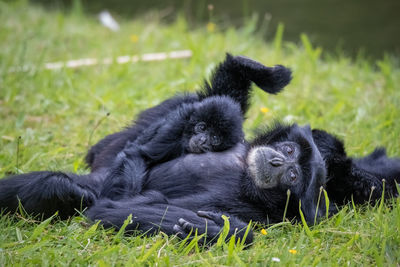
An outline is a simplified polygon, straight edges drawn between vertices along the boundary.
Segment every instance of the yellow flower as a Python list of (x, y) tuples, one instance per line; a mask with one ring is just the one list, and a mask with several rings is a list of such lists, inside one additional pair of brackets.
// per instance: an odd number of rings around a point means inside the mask
[(267, 235), (267, 231), (264, 229), (262, 229), (261, 232), (262, 235)]
[(269, 112), (269, 109), (267, 107), (263, 107), (259, 109), (261, 110), (260, 111), (265, 114)]
[(289, 249), (289, 252), (292, 254), (297, 254), (297, 250), (293, 249)]
[(131, 42), (136, 43), (138, 42), (139, 38), (137, 35), (134, 34), (130, 36), (130, 38)]
[(214, 32), (216, 28), (216, 24), (215, 24), (211, 22), (208, 22), (206, 28), (207, 26), (207, 31), (210, 32)]

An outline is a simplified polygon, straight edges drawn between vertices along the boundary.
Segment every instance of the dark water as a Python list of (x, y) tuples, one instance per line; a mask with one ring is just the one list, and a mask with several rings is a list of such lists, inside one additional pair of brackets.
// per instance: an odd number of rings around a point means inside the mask
[[(107, 9), (115, 15), (133, 18), (143, 15), (152, 10), (158, 10), (165, 22), (172, 21), (178, 13), (183, 14), (194, 28), (195, 27), (210, 20), (217, 23), (221, 29), (225, 25), (240, 25), (255, 13), (259, 15), (259, 29), (267, 40), (273, 38), (277, 24), (282, 21), (285, 26), (284, 40), (298, 42), (300, 33), (307, 33), (314, 44), (321, 46), (326, 50), (334, 52), (340, 50), (346, 54), (354, 56), (361, 53), (370, 58), (380, 57), (386, 52), (393, 54), (400, 55), (400, 0), (251, 0), (230, 1), (226, 0), (211, 1), (193, 0), (111, 0), (36, 0), (51, 8), (71, 8), (74, 2), (80, 4), (84, 12), (94, 13)], [(213, 11), (209, 12), (208, 5), (213, 4)]]

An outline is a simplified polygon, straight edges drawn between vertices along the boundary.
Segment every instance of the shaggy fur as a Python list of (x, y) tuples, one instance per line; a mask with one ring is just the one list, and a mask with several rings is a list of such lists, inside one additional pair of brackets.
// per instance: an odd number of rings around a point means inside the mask
[[(347, 157), (342, 142), (327, 132), (294, 125), (275, 125), (260, 134), (251, 142), (242, 141), (241, 120), (248, 108), (251, 82), (255, 83), (265, 91), (271, 93), (278, 93), (291, 79), (290, 71), (282, 66), (270, 68), (250, 59), (228, 55), (225, 61), (218, 66), (211, 80), (211, 84), (206, 83), (204, 90), (194, 94), (187, 94), (169, 99), (157, 106), (142, 112), (134, 124), (122, 131), (108, 136), (91, 148), (86, 158), (93, 172), (82, 176), (57, 172), (34, 172), (0, 180), (0, 208), (10, 211), (17, 210), (19, 200), (28, 213), (39, 214), (47, 217), (58, 211), (61, 218), (72, 216), (76, 209), (88, 208), (86, 215), (93, 221), (100, 220), (105, 227), (121, 227), (128, 216), (132, 214), (131, 221), (126, 228), (127, 232), (139, 231), (147, 234), (162, 231), (168, 234), (177, 234), (184, 239), (195, 228), (199, 234), (206, 233), (203, 242), (215, 241), (223, 226), (222, 214), (229, 217), (231, 227), (227, 238), (233, 235), (243, 238), (244, 230), (249, 222), (274, 223), (281, 221), (284, 215), (288, 189), (291, 193), (286, 213), (288, 219), (299, 219), (299, 202), (306, 220), (311, 223), (317, 218), (325, 214), (326, 208), (331, 213), (353, 196), (357, 203), (377, 200), (382, 193), (382, 179), (386, 180), (385, 192), (391, 196), (396, 194), (395, 183), (400, 175), (400, 159), (387, 159), (383, 149), (379, 149), (367, 157), (356, 159)], [(271, 188), (261, 188), (254, 179), (263, 179), (260, 163), (254, 164), (257, 177), (250, 173), (247, 164), (250, 149), (263, 147), (272, 148), (285, 142), (293, 142), (300, 151), (295, 163), (299, 166), (299, 175), (294, 182), (279, 182)], [(187, 140), (193, 135), (185, 127), (191, 122), (185, 114), (189, 110), (190, 115), (200, 107), (204, 111), (193, 114), (211, 116), (203, 120), (217, 123), (211, 128), (220, 130), (218, 134), (226, 145), (223, 149), (216, 149), (202, 153), (191, 153), (185, 150)], [(332, 205), (327, 208), (320, 193), (321, 186), (327, 189)], [(244, 242), (252, 242), (251, 230)], [(225, 126), (230, 130), (223, 132)], [(226, 115), (226, 124), (222, 124)]]

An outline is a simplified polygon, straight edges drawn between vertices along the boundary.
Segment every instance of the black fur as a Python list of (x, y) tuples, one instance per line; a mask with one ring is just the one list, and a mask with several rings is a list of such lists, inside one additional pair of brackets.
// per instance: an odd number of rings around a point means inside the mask
[[(19, 199), (28, 213), (50, 216), (57, 210), (63, 218), (73, 215), (76, 209), (87, 208), (86, 214), (92, 221), (101, 220), (104, 226), (120, 228), (128, 216), (132, 214), (131, 221), (126, 228), (127, 232), (139, 231), (151, 234), (160, 230), (168, 234), (176, 233), (183, 239), (195, 228), (199, 234), (206, 233), (206, 240), (216, 240), (223, 225), (222, 214), (229, 217), (231, 227), (228, 237), (235, 235), (243, 239), (247, 222), (275, 223), (283, 219), (288, 189), (291, 193), (286, 215), (289, 219), (299, 218), (299, 200), (307, 221), (311, 223), (326, 212), (323, 199), (317, 208), (321, 185), (325, 187), (333, 201), (329, 211), (334, 212), (335, 204), (341, 205), (353, 195), (360, 195), (357, 201), (362, 204), (370, 199), (367, 192), (371, 186), (376, 186), (371, 199), (376, 200), (382, 191), (381, 177), (387, 181), (387, 192), (394, 194), (395, 179), (400, 177), (400, 159), (388, 159), (381, 150), (361, 159), (353, 159), (346, 156), (342, 142), (325, 132), (295, 125), (275, 125), (249, 143), (238, 141), (225, 151), (195, 154), (182, 151), (182, 135), (172, 133), (187, 119), (178, 110), (215, 100), (220, 96), (227, 97), (240, 104), (240, 120), (248, 107), (251, 81), (268, 92), (276, 93), (290, 81), (290, 71), (282, 66), (269, 68), (247, 58), (229, 56), (218, 68), (211, 79), (211, 85), (206, 84), (204, 90), (196, 94), (179, 96), (165, 101), (159, 105), (143, 112), (134, 125), (121, 132), (108, 136), (92, 147), (86, 159), (92, 170), (91, 174), (80, 176), (55, 172), (37, 172), (20, 175), (0, 180), (0, 208), (10, 211), (16, 211)], [(247, 167), (249, 151), (254, 148), (285, 141), (295, 142), (300, 148), (301, 182), (291, 185), (281, 183), (272, 188), (258, 188)], [(252, 241), (251, 231), (244, 242), (248, 243)], [(215, 102), (206, 108), (215, 108)], [(169, 127), (177, 123), (178, 127)]]
[(400, 158), (388, 158), (384, 148), (378, 148), (369, 155), (361, 158), (352, 158), (347, 156), (344, 147), (343, 143), (334, 136), (322, 130), (313, 130), (313, 137), (327, 165), (327, 185), (329, 196), (333, 201), (339, 205), (351, 200), (351, 197), (356, 204), (361, 204), (370, 200), (375, 201), (382, 196), (383, 186), (385, 182), (385, 196), (388, 197), (398, 196), (396, 184), (400, 182)]
[[(198, 149), (197, 153), (221, 151), (228, 149), (243, 141), (244, 135), (242, 131), (242, 117), (239, 105), (229, 97), (219, 96), (211, 96), (203, 100), (190, 103), (183, 103), (147, 128), (141, 134), (134, 142), (128, 142), (122, 151), (118, 154), (109, 174), (104, 183), (100, 196), (112, 199), (120, 199), (126, 196), (133, 196), (141, 191), (144, 178), (146, 174), (146, 170), (166, 161), (170, 161), (183, 156), (189, 153), (195, 153), (192, 151), (194, 145)], [(195, 130), (199, 123), (203, 124), (205, 128), (198, 132)], [(212, 137), (221, 140), (218, 144), (213, 143)], [(200, 151), (206, 146), (207, 151)], [(198, 142), (202, 143), (192, 145), (192, 144)]]
[[(301, 209), (308, 223), (314, 223), (316, 219), (326, 214), (324, 197), (320, 190), (321, 186), (326, 189), (331, 200), (331, 206), (327, 208), (330, 214), (336, 212), (336, 207), (341, 205), (352, 196), (358, 196), (357, 203), (377, 200), (382, 192), (382, 181), (362, 164), (374, 166), (384, 163), (387, 168), (383, 170), (377, 168), (380, 177), (386, 180), (386, 190), (388, 197), (396, 194), (395, 182), (400, 176), (399, 159), (389, 159), (376, 153), (361, 159), (353, 159), (346, 156), (342, 142), (325, 132), (295, 125), (276, 125), (248, 144), (240, 144), (229, 150), (219, 153), (191, 154), (152, 167), (148, 174), (141, 193), (118, 201), (103, 199), (89, 209), (87, 215), (93, 220), (101, 220), (107, 226), (120, 227), (128, 215), (132, 214), (134, 218), (128, 229), (153, 232), (160, 230), (169, 234), (176, 233), (182, 237), (187, 236), (194, 227), (200, 233), (205, 233), (206, 226), (205, 221), (199, 218), (199, 211), (207, 211), (211, 214), (205, 218), (208, 225), (207, 238), (215, 240), (222, 226), (220, 214), (224, 214), (230, 218), (232, 228), (242, 234), (248, 222), (275, 223), (283, 220), (288, 188), (291, 193), (286, 215), (287, 219), (299, 219), (299, 202), (302, 201)], [(302, 176), (300, 183), (291, 186), (280, 184), (276, 187), (265, 189), (259, 188), (248, 171), (246, 163), (249, 149), (256, 147), (272, 145), (284, 141), (292, 141), (300, 144)], [(143, 193), (160, 194), (153, 198), (149, 198), (147, 202), (143, 202)], [(376, 187), (371, 195), (371, 185)], [(251, 241), (250, 235), (246, 243)]]
[(42, 171), (40, 172), (33, 172), (6, 178), (0, 180), (0, 209), (5, 209), (8, 211), (17, 211), (20, 202), (24, 210), (29, 214), (42, 215), (46, 218), (51, 216), (58, 211), (58, 215), (64, 220), (77, 212), (75, 211), (92, 205), (97, 197), (98, 185), (98, 179), (101, 175), (97, 176), (85, 175), (81, 176), (59, 172)]
[(105, 167), (110, 167), (118, 153), (121, 152), (127, 143), (135, 141), (137, 137), (155, 121), (165, 118), (165, 115), (184, 104), (190, 104), (201, 101), (210, 97), (221, 96), (228, 97), (240, 104), (242, 114), (245, 114), (248, 109), (249, 104), (251, 83), (255, 83), (266, 92), (276, 94), (291, 81), (291, 71), (283, 66), (267, 67), (258, 62), (244, 57), (227, 54), (225, 61), (220, 64), (216, 69), (211, 78), (211, 84), (206, 82), (203, 90), (193, 94), (187, 94), (168, 99), (155, 107), (148, 109), (141, 113), (133, 125), (120, 132), (108, 136), (92, 147), (89, 151), (86, 157), (86, 161), (93, 171)]
[[(215, 124), (211, 127), (223, 138), (223, 146), (214, 151), (224, 150), (234, 146), (240, 147), (240, 155), (246, 150), (242, 139), (241, 120), (248, 107), (251, 82), (254, 82), (269, 93), (277, 93), (291, 80), (291, 71), (281, 66), (270, 68), (250, 59), (242, 57), (234, 57), (228, 54), (225, 61), (221, 63), (211, 78), (211, 84), (206, 83), (204, 89), (197, 93), (178, 96), (167, 100), (155, 107), (142, 112), (134, 124), (122, 131), (106, 137), (90, 149), (86, 159), (92, 170), (90, 174), (82, 176), (57, 172), (37, 172), (7, 178), (0, 181), (0, 208), (10, 211), (16, 210), (19, 200), (29, 214), (40, 214), (47, 218), (57, 210), (62, 218), (75, 214), (75, 210), (91, 206), (94, 200), (99, 204), (88, 211), (88, 215), (93, 219), (104, 215), (103, 224), (109, 222), (118, 227), (123, 217), (136, 203), (143, 208), (142, 214), (137, 218), (140, 230), (150, 230), (169, 206), (169, 211), (164, 220), (167, 224), (162, 230), (172, 234), (174, 226), (167, 222), (169, 217), (174, 223), (179, 223), (172, 214), (177, 210), (176, 214), (183, 215), (191, 221), (204, 222), (193, 210), (197, 205), (189, 207), (170, 206), (168, 197), (181, 201), (195, 192), (202, 192), (201, 198), (206, 203), (213, 201), (212, 194), (207, 193), (207, 183), (223, 196), (226, 189), (231, 188), (233, 192), (239, 193), (239, 186), (232, 188), (238, 181), (233, 179), (231, 183), (212, 186), (212, 182), (205, 182), (209, 178), (213, 181), (212, 173), (223, 173), (231, 172), (230, 166), (224, 166), (224, 162), (244, 164), (241, 158), (225, 152), (217, 153), (214, 159), (212, 153), (185, 156), (182, 140), (183, 136), (173, 131), (181, 131), (188, 118), (181, 113), (199, 106), (201, 111), (196, 113), (198, 118), (206, 116), (206, 121)], [(108, 206), (118, 206), (111, 218), (100, 212), (94, 212), (99, 208), (109, 211)], [(210, 229), (219, 230), (221, 225), (210, 221)], [(154, 181), (157, 185), (156, 189), (163, 187), (164, 191), (149, 189)], [(185, 168), (170, 172), (181, 164), (186, 164)], [(190, 173), (192, 177), (198, 177), (197, 181), (187, 180)], [(190, 161), (193, 156), (193, 167), (184, 162)], [(197, 184), (197, 187), (187, 189), (188, 185)], [(246, 224), (237, 222), (242, 229)], [(171, 166), (173, 161), (177, 161), (177, 166)], [(178, 177), (180, 172), (185, 172), (182, 177)], [(209, 168), (214, 165), (214, 172)], [(241, 106), (237, 112), (236, 105)], [(197, 174), (192, 171), (197, 168)], [(208, 218), (213, 218), (209, 212)], [(157, 181), (160, 177), (164, 181)]]

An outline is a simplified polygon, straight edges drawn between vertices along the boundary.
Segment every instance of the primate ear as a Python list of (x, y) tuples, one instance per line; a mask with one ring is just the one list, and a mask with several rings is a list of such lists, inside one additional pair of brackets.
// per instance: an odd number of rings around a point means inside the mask
[(267, 67), (260, 63), (244, 56), (233, 56), (227, 53), (226, 62), (230, 62), (239, 73), (247, 79), (255, 83), (259, 87), (265, 91), (273, 94), (277, 93), (283, 89), (290, 82), (292, 78), (290, 69), (285, 67), (281, 65), (277, 65), (273, 67)]

